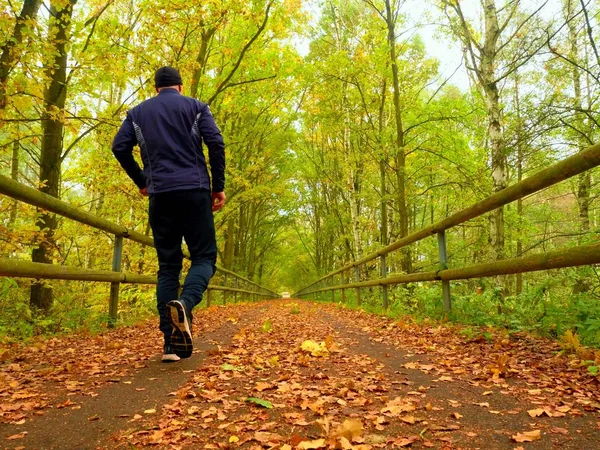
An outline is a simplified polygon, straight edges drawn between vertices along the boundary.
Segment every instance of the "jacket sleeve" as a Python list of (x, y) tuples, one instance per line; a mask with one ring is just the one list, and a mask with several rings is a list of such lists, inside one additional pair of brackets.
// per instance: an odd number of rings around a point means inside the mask
[(201, 115), (198, 124), (199, 131), (202, 138), (208, 149), (208, 154), (211, 168), (212, 188), (212, 192), (223, 192), (225, 187), (225, 147), (222, 135), (216, 124), (213, 116), (208, 105), (202, 104), (200, 111)]
[(133, 147), (138, 143), (132, 121), (128, 114), (126, 118), (122, 124), (113, 141), (112, 148), (113, 153), (129, 177), (132, 179), (139, 189), (146, 188), (146, 180), (143, 172), (133, 156)]

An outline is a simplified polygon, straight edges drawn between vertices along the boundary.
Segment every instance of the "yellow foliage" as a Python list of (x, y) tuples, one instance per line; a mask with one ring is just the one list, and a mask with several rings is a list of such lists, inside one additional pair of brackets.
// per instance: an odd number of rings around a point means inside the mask
[(326, 346), (325, 342), (318, 343), (314, 341), (310, 340), (305, 340), (301, 346), (301, 350), (311, 354), (311, 355), (316, 357), (323, 356), (329, 356), (329, 351)]
[(573, 333), (571, 330), (567, 330), (561, 339), (561, 345), (563, 349), (568, 352), (577, 352), (581, 347), (577, 333)]

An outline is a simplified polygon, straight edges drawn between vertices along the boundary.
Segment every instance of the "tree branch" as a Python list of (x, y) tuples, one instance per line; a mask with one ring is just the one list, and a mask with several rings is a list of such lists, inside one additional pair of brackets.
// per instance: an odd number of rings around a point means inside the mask
[(269, 18), (269, 13), (274, 1), (275, 0), (270, 0), (267, 6), (264, 19), (262, 23), (256, 32), (250, 40), (246, 44), (242, 50), (234, 66), (226, 78), (220, 83), (215, 92), (208, 101), (208, 104), (212, 104), (217, 97), (219, 95), (228, 87), (227, 85), (238, 69), (246, 53), (262, 33), (265, 29)]

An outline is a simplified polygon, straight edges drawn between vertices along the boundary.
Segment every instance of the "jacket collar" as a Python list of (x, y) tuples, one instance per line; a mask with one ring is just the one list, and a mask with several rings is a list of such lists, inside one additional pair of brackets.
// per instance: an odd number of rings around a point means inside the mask
[(159, 91), (158, 95), (169, 94), (180, 94), (178, 90), (174, 88), (167, 88), (169, 89), (164, 89), (160, 91)]

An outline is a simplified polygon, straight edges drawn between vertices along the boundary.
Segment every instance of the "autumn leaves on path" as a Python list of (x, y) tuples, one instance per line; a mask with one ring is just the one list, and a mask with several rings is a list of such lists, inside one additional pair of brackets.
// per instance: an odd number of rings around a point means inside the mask
[[(290, 300), (198, 310), (194, 316), (198, 338), (195, 353), (189, 361), (167, 365), (158, 363), (158, 336), (150, 323), (133, 329), (123, 329), (81, 342), (73, 340), (62, 346), (53, 341), (39, 345), (34, 353), (13, 348), (0, 366), (0, 436), (3, 448), (129, 448), (282, 449), (348, 449), (363, 450), (383, 448), (503, 449), (592, 448), (600, 441), (600, 390), (598, 380), (557, 352), (556, 345), (524, 336), (511, 336), (492, 331), (465, 337), (448, 325), (413, 324), (331, 306)], [(109, 364), (111, 357), (121, 356), (123, 363)], [(84, 354), (83, 360), (76, 358), (70, 347)]]

